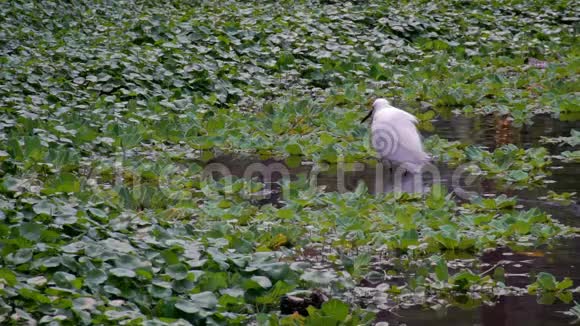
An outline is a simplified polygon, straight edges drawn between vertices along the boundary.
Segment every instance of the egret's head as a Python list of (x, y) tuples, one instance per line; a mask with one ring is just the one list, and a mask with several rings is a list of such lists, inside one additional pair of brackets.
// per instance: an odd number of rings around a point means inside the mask
[(373, 110), (385, 107), (390, 106), (390, 102), (387, 100), (383, 98), (378, 98), (380, 99), (376, 99), (373, 104)]
[(370, 117), (372, 116), (373, 112), (374, 112), (379, 109), (388, 107), (390, 106), (390, 102), (387, 100), (383, 98), (379, 98), (375, 100), (372, 105), (372, 108), (367, 115), (361, 122), (361, 123), (365, 121)]

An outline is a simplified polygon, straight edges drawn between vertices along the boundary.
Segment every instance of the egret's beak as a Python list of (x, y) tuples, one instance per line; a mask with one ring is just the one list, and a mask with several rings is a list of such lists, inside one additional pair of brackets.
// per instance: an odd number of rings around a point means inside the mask
[(361, 123), (363, 123), (372, 115), (373, 111), (372, 108), (367, 115), (361, 120)]

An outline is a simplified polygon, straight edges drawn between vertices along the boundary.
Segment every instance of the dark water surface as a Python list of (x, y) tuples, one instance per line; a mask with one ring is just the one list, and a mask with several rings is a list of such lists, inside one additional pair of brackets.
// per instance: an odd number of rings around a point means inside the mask
[[(247, 168), (253, 164), (267, 165), (280, 164), (287, 168), (290, 176), (305, 175), (313, 179), (316, 175), (316, 186), (323, 186), (326, 191), (353, 191), (362, 180), (371, 192), (400, 190), (409, 192), (427, 190), (434, 181), (440, 182), (456, 192), (459, 198), (466, 192), (474, 191), (479, 194), (493, 196), (501, 193), (490, 180), (481, 180), (466, 182), (453, 180), (455, 171), (445, 166), (437, 166), (439, 176), (425, 176), (419, 182), (407, 176), (394, 177), (371, 163), (344, 166), (345, 172), (341, 174), (339, 166), (325, 166), (321, 172), (316, 172), (317, 167), (304, 163), (289, 168), (285, 161), (263, 160), (255, 157), (221, 156), (208, 162), (224, 164), (232, 174), (239, 177), (244, 176)], [(419, 307), (397, 311), (396, 315), (385, 311), (379, 313), (377, 321), (385, 321), (392, 325), (487, 325), (491, 326), (510, 325), (567, 325), (574, 319), (557, 311), (569, 310), (573, 304), (564, 304), (558, 301), (551, 305), (538, 304), (536, 296), (499, 297), (493, 306), (482, 306), (473, 309), (449, 308), (445, 311), (435, 311)], [(510, 143), (526, 148), (539, 145), (542, 137), (569, 136), (572, 129), (580, 129), (580, 122), (563, 122), (548, 116), (537, 116), (531, 126), (515, 127), (510, 121), (492, 116), (469, 118), (457, 116), (450, 119), (433, 121), (434, 133), (451, 141), (457, 140), (463, 143), (483, 145), (491, 149)], [(505, 266), (507, 284), (522, 287), (529, 283), (528, 275), (543, 271), (551, 273), (558, 279), (570, 277), (576, 286), (580, 286), (580, 239), (563, 239), (551, 248), (540, 248), (533, 252), (523, 253), (511, 253), (501, 248), (480, 257), (481, 261), (492, 266), (501, 260), (516, 262)], [(545, 188), (502, 192), (509, 196), (517, 196), (521, 205), (529, 208), (538, 207), (568, 225), (580, 227), (580, 205), (577, 200), (569, 206), (538, 200), (550, 190), (557, 192), (580, 192), (580, 163), (562, 164), (556, 160), (550, 179), (555, 182), (546, 184)], [(567, 149), (554, 145), (546, 145), (553, 155)], [(274, 174), (271, 181), (277, 181), (281, 175)], [(275, 201), (281, 199), (273, 196)]]
[(571, 130), (580, 128), (580, 121), (562, 121), (555, 119), (548, 115), (539, 115), (534, 117), (531, 125), (525, 125), (518, 127), (510, 120), (492, 115), (470, 117), (460, 116), (454, 116), (449, 119), (441, 119), (433, 122), (434, 130), (431, 134), (436, 134), (451, 141), (456, 140), (466, 144), (476, 144), (486, 146), (492, 149), (508, 143), (512, 143), (524, 148), (528, 148), (539, 144), (542, 137), (552, 137), (569, 136)]

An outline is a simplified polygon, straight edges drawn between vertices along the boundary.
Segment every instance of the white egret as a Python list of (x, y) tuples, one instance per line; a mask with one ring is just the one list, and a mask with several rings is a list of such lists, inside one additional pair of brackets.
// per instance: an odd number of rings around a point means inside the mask
[(429, 155), (424, 151), (422, 146), (421, 137), (416, 127), (417, 119), (414, 115), (392, 106), (386, 99), (380, 98), (374, 101), (372, 109), (366, 117), (360, 122), (362, 123), (372, 116), (371, 130), (372, 136), (372, 144), (379, 155), (384, 162), (395, 166), (399, 166), (412, 173), (420, 173), (422, 168), (430, 159)]

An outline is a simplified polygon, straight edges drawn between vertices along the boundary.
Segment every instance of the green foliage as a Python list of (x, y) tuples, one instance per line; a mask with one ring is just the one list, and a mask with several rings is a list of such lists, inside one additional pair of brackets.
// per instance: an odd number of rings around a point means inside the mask
[(544, 304), (553, 304), (556, 298), (557, 298), (566, 303), (570, 303), (572, 300), (572, 292), (568, 289), (573, 286), (573, 281), (567, 277), (558, 282), (552, 274), (545, 272), (539, 272), (536, 277), (536, 281), (528, 286), (528, 292), (531, 294), (538, 294), (538, 302)]
[(350, 312), (348, 304), (336, 299), (332, 299), (322, 304), (320, 309), (310, 306), (307, 309), (308, 313), (308, 317), (300, 317), (293, 315), (277, 321), (282, 325), (335, 325), (347, 326), (352, 325), (364, 325), (371, 324), (375, 313), (367, 312), (359, 308)]
[[(57, 1), (1, 1), (0, 6), (0, 230), (0, 323), (134, 325), (151, 323), (356, 325), (372, 323), (373, 314), (339, 298), (353, 294), (362, 280), (379, 273), (376, 265), (386, 253), (395, 272), (405, 284), (384, 289), (397, 302), (417, 304), (420, 296), (461, 305), (456, 296), (485, 296), (518, 291), (468, 269), (452, 270), (453, 255), (476, 254), (500, 246), (529, 248), (577, 232), (537, 210), (520, 210), (515, 199), (504, 195), (458, 203), (451, 196), (396, 194), (372, 197), (362, 185), (353, 194), (323, 193), (310, 189), (304, 179), (281, 182), (293, 195), (280, 206), (254, 204), (264, 184), (247, 179), (213, 181), (202, 178), (202, 166), (218, 151), (285, 157), (296, 166), (302, 159), (319, 163), (371, 161), (375, 153), (368, 145), (368, 127), (355, 123), (367, 112), (369, 97), (382, 96), (399, 99), (420, 119), (420, 129), (432, 131), (431, 120), (448, 112), (508, 115), (516, 125), (528, 124), (535, 113), (549, 112), (563, 119), (574, 119), (578, 105), (575, 95), (578, 50), (574, 7), (557, 3), (509, 3), (468, 2), (318, 2), (286, 3), (154, 1)], [(436, 160), (453, 166), (468, 163), (484, 177), (515, 189), (543, 184), (552, 158), (544, 147), (522, 148), (509, 144), (492, 151), (431, 136), (425, 144)], [(318, 309), (309, 307), (309, 317), (278, 317), (280, 298), (289, 292), (321, 286), (332, 298)], [(568, 283), (543, 275), (529, 288), (568, 300)], [(569, 137), (545, 140), (576, 147), (578, 134), (575, 130)], [(578, 162), (578, 151), (568, 149), (555, 158)], [(572, 194), (548, 194), (551, 200), (571, 201)]]

